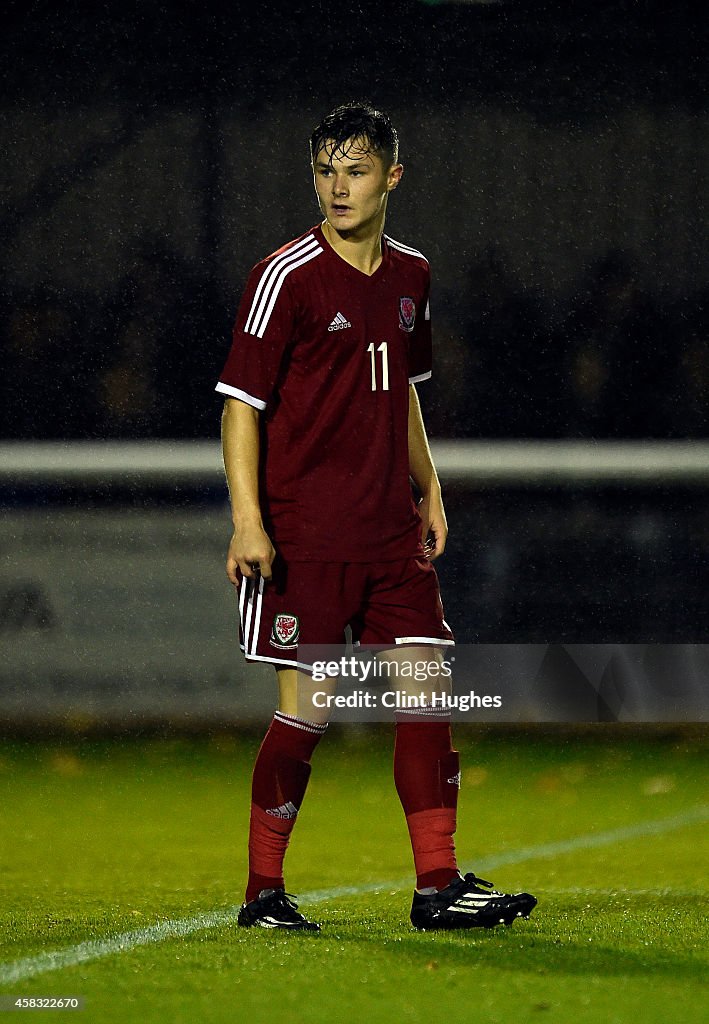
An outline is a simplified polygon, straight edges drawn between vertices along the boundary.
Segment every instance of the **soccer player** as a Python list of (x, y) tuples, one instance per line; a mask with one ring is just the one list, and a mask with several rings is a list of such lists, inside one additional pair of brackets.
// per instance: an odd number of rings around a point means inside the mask
[[(388, 197), (401, 181), (397, 134), (388, 117), (366, 104), (338, 106), (314, 131), (310, 140), (312, 174), (324, 221), (254, 266), (237, 314), (232, 347), (216, 390), (226, 396), (222, 422), (223, 453), (235, 527), (227, 555), (227, 576), (239, 588), (241, 643), (247, 660), (273, 663), (278, 676), (279, 704), (259, 751), (253, 773), (249, 844), (249, 876), (238, 925), (317, 931), (285, 889), (282, 862), (307, 787), (313, 752), (326, 730), (328, 711), (315, 706), (312, 664), (298, 655), (305, 645), (341, 644), (348, 625), (355, 641), (385, 649), (385, 658), (431, 661), (454, 641), (445, 621), (433, 561), (444, 551), (447, 529), (439, 482), (432, 462), (415, 386), (432, 375), (428, 263), (420, 252), (383, 234)], [(458, 871), (453, 840), (460, 772), (447, 711), (431, 710), (397, 713), (394, 758), (394, 780), (408, 824), (417, 876), (410, 921), (419, 929), (487, 927), (527, 915), (537, 902), (531, 895), (491, 892), (491, 883)], [(422, 496), (418, 508), (412, 499), (411, 478)], [(436, 677), (427, 690), (441, 692), (442, 680)]]

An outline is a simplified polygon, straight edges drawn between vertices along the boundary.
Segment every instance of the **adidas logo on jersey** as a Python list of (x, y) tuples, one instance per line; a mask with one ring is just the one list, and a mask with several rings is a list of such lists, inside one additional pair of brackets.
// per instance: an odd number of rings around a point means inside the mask
[(279, 807), (266, 810), (266, 814), (281, 819), (289, 820), (295, 818), (298, 812), (298, 808), (290, 801), (288, 802), (279, 806)]
[(352, 324), (346, 319), (342, 313), (338, 311), (338, 312), (328, 327), (328, 331), (332, 332), (352, 327)]

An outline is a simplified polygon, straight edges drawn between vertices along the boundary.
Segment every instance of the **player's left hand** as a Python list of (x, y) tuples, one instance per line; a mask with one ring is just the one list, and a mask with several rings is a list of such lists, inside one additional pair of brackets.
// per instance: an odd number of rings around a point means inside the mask
[(425, 557), (432, 562), (444, 552), (448, 533), (448, 527), (440, 490), (436, 489), (423, 496), (418, 506), (418, 511), (422, 520), (422, 535)]

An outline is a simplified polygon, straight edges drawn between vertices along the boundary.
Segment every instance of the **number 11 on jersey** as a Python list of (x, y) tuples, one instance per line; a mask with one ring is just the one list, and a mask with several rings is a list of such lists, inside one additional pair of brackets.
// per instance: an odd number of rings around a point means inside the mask
[(385, 391), (389, 391), (388, 347), (387, 342), (383, 342), (375, 349), (374, 343), (370, 343), (367, 350), (370, 354), (371, 368), (371, 391), (377, 391), (377, 367), (376, 352), (381, 352), (381, 390)]

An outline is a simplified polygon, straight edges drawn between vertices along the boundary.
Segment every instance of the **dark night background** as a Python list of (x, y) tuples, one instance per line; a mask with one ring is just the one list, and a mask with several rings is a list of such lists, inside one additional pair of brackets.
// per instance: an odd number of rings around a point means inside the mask
[[(706, 213), (709, 178), (708, 16), (695, 4), (648, 0), (439, 4), (403, 0), (390, 3), (7, 4), (0, 47), (2, 161), (0, 439), (218, 438), (220, 404), (212, 389), (226, 355), (235, 308), (250, 266), (319, 219), (307, 163), (307, 136), (330, 108), (350, 98), (368, 98), (388, 111), (400, 130), (405, 177), (390, 205), (387, 230), (428, 255), (433, 272), (434, 380), (420, 389), (430, 436), (467, 438), (700, 439), (707, 438), (709, 254)], [(709, 531), (704, 490), (691, 487), (475, 493), (450, 487), (451, 549), (440, 569), (460, 640), (702, 640), (705, 634)]]
[(366, 97), (390, 111), (401, 132), (406, 178), (390, 209), (389, 231), (426, 252), (432, 262), (437, 346), (436, 381), (422, 392), (432, 435), (469, 437), (703, 437), (707, 427), (707, 161), (706, 20), (693, 4), (648, 2), (434, 4), (410, 1), (387, 4), (13, 4), (5, 17), (1, 59), (4, 210), (2, 216), (3, 381), (1, 434), (8, 438), (214, 436), (216, 407), (210, 391), (224, 359), (236, 303), (249, 266), (318, 220), (307, 167), (306, 135), (328, 109), (347, 98)]

